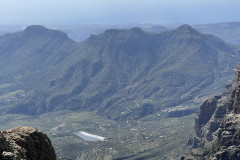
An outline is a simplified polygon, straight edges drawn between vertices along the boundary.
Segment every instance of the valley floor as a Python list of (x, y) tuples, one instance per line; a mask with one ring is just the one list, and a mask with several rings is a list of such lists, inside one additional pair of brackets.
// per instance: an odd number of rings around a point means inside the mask
[[(32, 126), (40, 129), (49, 136), (52, 142), (58, 156), (65, 160), (100, 160), (117, 159), (115, 160), (124, 159), (136, 159), (141, 157), (145, 159), (177, 159), (190, 149), (185, 145), (190, 135), (193, 134), (194, 115), (191, 115), (179, 118), (161, 118), (156, 115), (152, 115), (140, 120), (116, 121), (110, 120), (99, 116), (92, 112), (83, 112), (61, 111), (57, 112), (54, 112), (43, 114), (39, 116), (30, 116), (15, 114), (4, 115), (0, 117), (0, 130), (3, 130), (17, 126)], [(74, 134), (75, 131), (83, 131), (105, 137), (105, 141), (86, 141)]]

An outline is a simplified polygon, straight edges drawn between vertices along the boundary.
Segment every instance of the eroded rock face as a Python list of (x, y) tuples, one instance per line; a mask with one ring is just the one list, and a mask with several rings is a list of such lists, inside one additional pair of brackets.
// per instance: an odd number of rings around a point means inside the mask
[(236, 71), (235, 79), (225, 93), (220, 96), (215, 96), (215, 97), (205, 101), (200, 107), (200, 111), (196, 114), (195, 125), (196, 137), (190, 139), (188, 143), (197, 149), (192, 150), (192, 152), (187, 156), (181, 158), (184, 159), (193, 160), (198, 159), (205, 160), (209, 159), (218, 160), (236, 160), (240, 159), (240, 65), (238, 65)]
[(198, 137), (202, 138), (204, 136), (203, 134), (203, 130), (202, 132), (201, 128), (208, 123), (211, 118), (217, 107), (217, 102), (219, 98), (218, 97), (214, 97), (214, 98), (209, 99), (203, 102), (203, 103), (200, 107), (200, 111), (196, 114), (195, 123), (195, 130)]
[(200, 110), (199, 111), (196, 115), (195, 121), (195, 125), (196, 137), (201, 139), (203, 144), (206, 142), (212, 141), (216, 136), (215, 132), (219, 129), (220, 124), (223, 117), (226, 114), (227, 110), (228, 105), (229, 107), (229, 102), (227, 97), (225, 96), (214, 96), (216, 97), (207, 100), (200, 106)]
[(36, 129), (31, 127), (17, 127), (15, 128), (0, 132), (0, 159), (5, 160), (57, 160), (56, 155), (53, 147), (50, 140), (47, 136), (47, 135)]

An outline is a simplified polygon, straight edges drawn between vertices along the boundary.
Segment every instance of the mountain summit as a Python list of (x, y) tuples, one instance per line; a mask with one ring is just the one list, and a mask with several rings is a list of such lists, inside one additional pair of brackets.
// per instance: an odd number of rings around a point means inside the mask
[(45, 27), (40, 25), (31, 25), (33, 26), (28, 26), (25, 30), (26, 32), (37, 33), (47, 32), (50, 30)]
[(180, 26), (176, 29), (179, 30), (181, 32), (185, 33), (189, 33), (198, 32), (189, 25), (185, 24)]
[(24, 33), (25, 33), (29, 35), (36, 35), (40, 36), (40, 35), (44, 36), (48, 36), (54, 38), (59, 38), (63, 40), (69, 39), (66, 33), (63, 32), (58, 30), (48, 29), (46, 27), (39, 25), (33, 25), (28, 27), (24, 30), (23, 34)]

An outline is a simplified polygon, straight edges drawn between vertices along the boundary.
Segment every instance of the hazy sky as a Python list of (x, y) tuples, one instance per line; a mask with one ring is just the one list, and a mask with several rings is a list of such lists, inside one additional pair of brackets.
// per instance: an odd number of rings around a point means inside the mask
[(240, 21), (240, 0), (0, 0), (0, 25), (22, 25), (41, 24), (45, 25), (64, 24), (106, 24), (129, 23), (160, 23), (158, 24), (167, 23), (206, 23), (225, 22)]

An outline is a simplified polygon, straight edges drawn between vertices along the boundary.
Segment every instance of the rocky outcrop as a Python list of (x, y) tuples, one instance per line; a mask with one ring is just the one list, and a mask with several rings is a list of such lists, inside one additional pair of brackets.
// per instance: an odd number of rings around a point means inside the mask
[(196, 136), (189, 140), (188, 144), (192, 145), (195, 149), (187, 156), (181, 158), (184, 160), (195, 160), (199, 159), (203, 160), (207, 159), (220, 160), (235, 160), (240, 159), (240, 65), (238, 65), (236, 71), (236, 75), (234, 81), (229, 85), (227, 87), (226, 91), (220, 96), (216, 96), (203, 102), (198, 113), (196, 114), (195, 125)]
[[(205, 134), (204, 130), (202, 130), (202, 127), (206, 125), (210, 120), (212, 117), (212, 116), (216, 110), (218, 101), (221, 97), (220, 96), (216, 96), (213, 98), (209, 99), (204, 102), (203, 103), (200, 107), (200, 111), (196, 114), (195, 123), (195, 129), (197, 137), (202, 138), (206, 135)], [(208, 139), (210, 138), (209, 136)], [(211, 132), (213, 132), (212, 130)]]
[(223, 119), (220, 125), (220, 128), (218, 134), (218, 139), (220, 147), (220, 149), (216, 154), (216, 155), (215, 159), (222, 160), (229, 160), (240, 159), (240, 116), (239, 114), (235, 114), (229, 113), (231, 114), (227, 114)]
[(0, 132), (0, 159), (3, 160), (57, 160), (56, 155), (53, 147), (50, 140), (47, 136), (47, 135), (36, 129), (31, 127), (17, 127), (15, 128)]
[(195, 125), (196, 137), (200, 138), (202, 143), (208, 142), (213, 140), (216, 135), (215, 134), (215, 133), (219, 128), (220, 123), (223, 117), (226, 113), (227, 111), (227, 107), (229, 104), (228, 99), (227, 97), (222, 95), (223, 96), (216, 96), (203, 102), (200, 108), (199, 112), (197, 112), (195, 120)]

